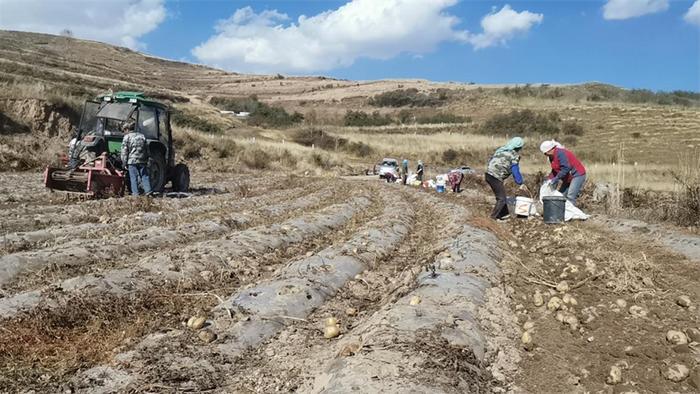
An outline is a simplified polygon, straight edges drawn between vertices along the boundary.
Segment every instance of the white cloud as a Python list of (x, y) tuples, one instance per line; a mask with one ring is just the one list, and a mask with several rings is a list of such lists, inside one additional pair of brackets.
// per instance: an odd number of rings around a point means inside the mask
[(603, 9), (603, 15), (605, 20), (620, 20), (638, 17), (643, 15), (655, 13), (667, 10), (669, 7), (669, 0), (608, 0)]
[[(458, 29), (459, 19), (445, 10), (456, 4), (458, 0), (353, 0), (338, 8), (309, 17), (301, 15), (296, 22), (275, 10), (256, 13), (249, 7), (239, 9), (229, 18), (218, 23), (216, 27), (216, 34), (192, 50), (193, 55), (201, 62), (228, 69), (244, 72), (285, 72), (298, 73), (329, 70), (349, 66), (358, 58), (388, 59), (403, 53), (419, 55), (433, 51), (441, 42), (455, 42), (472, 43), (472, 36), (468, 31)], [(525, 29), (519, 19), (515, 28), (507, 28), (489, 25), (493, 30), (475, 36), (481, 47), (502, 42)]]
[(42, 0), (0, 0), (0, 29), (58, 34), (65, 29), (70, 30), (75, 37), (96, 40), (124, 46), (134, 49), (142, 49), (146, 46), (138, 39), (153, 30), (166, 19), (166, 11), (163, 0), (76, 0), (64, 1)]
[(693, 4), (684, 15), (684, 19), (686, 22), (700, 26), (700, 0), (696, 0)]
[(482, 18), (481, 25), (483, 29), (483, 33), (470, 36), (468, 40), (477, 49), (499, 44), (503, 44), (516, 35), (528, 32), (535, 24), (541, 23), (543, 19), (543, 15), (529, 12), (530, 11), (515, 12), (509, 5), (505, 5), (500, 11), (491, 13)]

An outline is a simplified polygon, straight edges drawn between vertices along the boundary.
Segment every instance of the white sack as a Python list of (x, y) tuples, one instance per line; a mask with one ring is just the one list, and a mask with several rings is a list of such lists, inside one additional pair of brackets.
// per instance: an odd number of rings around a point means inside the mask
[[(567, 200), (565, 204), (565, 221), (576, 220), (586, 220), (590, 217), (582, 211)], [(556, 190), (554, 187), (545, 183), (541, 186), (539, 195), (540, 197), (540, 202), (542, 205), (542, 198), (548, 196), (563, 196), (563, 194)]]

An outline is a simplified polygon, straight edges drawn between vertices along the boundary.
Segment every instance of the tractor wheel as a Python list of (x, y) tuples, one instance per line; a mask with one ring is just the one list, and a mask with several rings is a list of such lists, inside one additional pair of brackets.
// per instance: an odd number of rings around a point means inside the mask
[(162, 192), (164, 188), (166, 179), (166, 172), (165, 163), (164, 159), (162, 155), (156, 155), (156, 156), (149, 158), (148, 166), (150, 182), (151, 190), (154, 192)]
[(188, 167), (185, 164), (181, 163), (176, 165), (173, 169), (172, 174), (173, 174), (172, 181), (173, 191), (178, 192), (185, 192), (189, 191), (190, 175)]

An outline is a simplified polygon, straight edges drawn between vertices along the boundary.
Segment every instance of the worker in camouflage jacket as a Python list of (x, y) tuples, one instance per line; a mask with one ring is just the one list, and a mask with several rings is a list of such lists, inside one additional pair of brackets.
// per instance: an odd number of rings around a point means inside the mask
[(135, 130), (133, 122), (128, 122), (122, 127), (125, 134), (122, 142), (121, 149), (121, 158), (123, 166), (128, 168), (131, 190), (132, 195), (139, 196), (139, 190), (138, 186), (140, 181), (143, 191), (148, 196), (151, 192), (150, 181), (148, 171), (148, 149), (145, 136), (141, 133)]
[(485, 179), (493, 191), (496, 199), (496, 204), (491, 214), (491, 218), (499, 220), (505, 220), (510, 216), (507, 204), (507, 197), (504, 182), (508, 177), (512, 175), (516, 184), (520, 185), (522, 190), (526, 190), (519, 166), (520, 156), (520, 152), (524, 145), (524, 140), (520, 137), (514, 137), (503, 146), (497, 149), (489, 161), (485, 175)]

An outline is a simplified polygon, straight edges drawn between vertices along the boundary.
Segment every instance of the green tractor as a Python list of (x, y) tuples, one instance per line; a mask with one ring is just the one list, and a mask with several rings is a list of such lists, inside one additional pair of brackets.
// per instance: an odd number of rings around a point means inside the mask
[(44, 184), (50, 189), (81, 193), (98, 196), (111, 195), (123, 195), (129, 183), (124, 180), (129, 175), (120, 158), (121, 145), (123, 137), (122, 126), (127, 122), (134, 122), (136, 130), (146, 136), (149, 152), (149, 160), (148, 165), (151, 187), (154, 192), (163, 192), (166, 184), (171, 181), (173, 192), (186, 192), (189, 188), (189, 168), (183, 163), (175, 164), (175, 155), (170, 124), (170, 112), (168, 106), (146, 98), (143, 93), (131, 92), (118, 92), (98, 97), (95, 101), (86, 101), (79, 125), (69, 146), (69, 152), (61, 167), (47, 166), (44, 175)]

